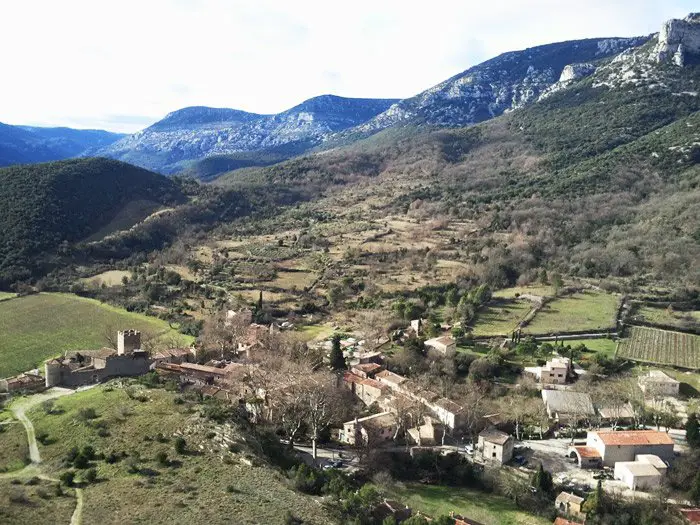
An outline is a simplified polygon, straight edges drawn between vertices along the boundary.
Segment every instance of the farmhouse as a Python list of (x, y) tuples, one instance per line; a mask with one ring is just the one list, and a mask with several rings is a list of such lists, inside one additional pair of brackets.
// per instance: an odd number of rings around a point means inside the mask
[(362, 364), (358, 364), (351, 367), (350, 372), (360, 377), (365, 378), (374, 378), (375, 374), (383, 370), (383, 366), (379, 364), (375, 363), (366, 363)]
[(456, 341), (450, 336), (443, 336), (427, 340), (424, 343), (427, 348), (435, 350), (443, 355), (448, 356), (453, 356), (456, 351)]
[(423, 425), (409, 429), (408, 434), (410, 442), (419, 446), (431, 446), (437, 444), (441, 439), (444, 429), (443, 425), (436, 422), (429, 416), (425, 416)]
[(547, 411), (549, 418), (561, 423), (568, 423), (577, 420), (583, 420), (596, 414), (589, 394), (567, 390), (542, 390), (541, 395)]
[(387, 411), (360, 418), (356, 418), (343, 424), (343, 428), (340, 432), (339, 438), (341, 442), (349, 445), (364, 444), (376, 444), (380, 442), (389, 441), (392, 439), (396, 431), (396, 420), (392, 412)]
[(511, 460), (513, 455), (514, 443), (512, 436), (503, 432), (493, 429), (488, 429), (483, 431), (479, 434), (477, 448), (481, 453), (484, 460), (504, 464)]
[(651, 370), (646, 375), (640, 376), (638, 381), (641, 390), (648, 396), (668, 396), (677, 397), (679, 393), (680, 382), (669, 376), (662, 371), (658, 370)]
[(346, 372), (343, 377), (344, 385), (348, 388), (364, 403), (368, 406), (378, 401), (380, 397), (389, 391), (389, 387), (385, 383), (348, 372)]
[(571, 375), (573, 369), (570, 359), (561, 357), (555, 357), (541, 367), (526, 367), (525, 372), (533, 376), (539, 382), (543, 384), (565, 384)]
[(650, 430), (640, 430), (636, 431), (606, 431), (588, 432), (586, 443), (586, 447), (573, 447), (569, 450), (579, 458), (579, 466), (583, 467), (590, 466), (594, 460), (606, 466), (613, 466), (619, 462), (633, 462), (638, 456), (653, 455), (667, 461), (672, 460), (673, 456), (674, 443), (670, 436), (666, 433)]

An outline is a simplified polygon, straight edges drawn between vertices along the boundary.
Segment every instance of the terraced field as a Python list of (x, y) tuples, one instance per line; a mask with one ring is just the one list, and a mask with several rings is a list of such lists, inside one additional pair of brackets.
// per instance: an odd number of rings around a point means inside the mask
[(620, 343), (617, 356), (637, 361), (665, 365), (675, 366), (688, 369), (700, 369), (700, 336), (678, 332), (644, 327), (635, 326), (630, 329), (629, 337)]

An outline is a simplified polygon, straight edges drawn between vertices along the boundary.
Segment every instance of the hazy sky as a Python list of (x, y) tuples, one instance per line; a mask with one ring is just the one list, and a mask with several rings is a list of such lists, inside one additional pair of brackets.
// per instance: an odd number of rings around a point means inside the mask
[(639, 35), (657, 32), (665, 19), (684, 16), (699, 7), (696, 0), (503, 0), (499, 2), (463, 0), (355, 0), (348, 2), (325, 0), (41, 0), (0, 0), (0, 122), (15, 124), (56, 125), (130, 132), (143, 128), (173, 110), (192, 105), (228, 107), (263, 113), (277, 113), (313, 96), (328, 93), (356, 97), (408, 97), (501, 52), (553, 42), (590, 37)]

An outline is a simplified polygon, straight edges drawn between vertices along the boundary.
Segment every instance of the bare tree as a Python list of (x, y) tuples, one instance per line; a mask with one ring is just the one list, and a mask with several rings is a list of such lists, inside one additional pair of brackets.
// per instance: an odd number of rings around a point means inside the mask
[(336, 377), (323, 371), (306, 377), (306, 384), (302, 387), (303, 391), (300, 402), (311, 437), (312, 443), (312, 457), (317, 460), (317, 442), (323, 430), (346, 411), (346, 405), (341, 390), (335, 386)]
[(512, 395), (502, 398), (501, 411), (504, 417), (515, 425), (516, 440), (521, 441), (521, 428), (529, 418), (533, 410), (532, 398), (527, 397), (520, 395)]

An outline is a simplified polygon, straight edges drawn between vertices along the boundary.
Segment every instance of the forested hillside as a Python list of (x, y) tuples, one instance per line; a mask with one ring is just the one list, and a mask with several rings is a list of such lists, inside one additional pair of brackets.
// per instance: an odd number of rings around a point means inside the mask
[(598, 68), (594, 74), (530, 106), (471, 128), (443, 129), (420, 127), (395, 127), (349, 146), (265, 168), (234, 171), (222, 177), (217, 184), (236, 187), (255, 185), (287, 185), (303, 187), (325, 197), (312, 206), (318, 211), (331, 209), (338, 200), (363, 207), (362, 217), (377, 219), (388, 214), (414, 214), (423, 209), (426, 219), (477, 222), (479, 234), (467, 239), (454, 239), (478, 270), (500, 285), (510, 283), (543, 267), (582, 277), (642, 279), (650, 278), (691, 285), (700, 282), (697, 263), (700, 258), (700, 98), (695, 91), (700, 80), (700, 67), (691, 63), (683, 67), (647, 61), (650, 44)]
[(41, 252), (59, 250), (62, 243), (73, 243), (87, 238), (111, 221), (126, 205), (135, 201), (145, 201), (159, 205), (169, 205), (184, 201), (181, 192), (171, 180), (139, 168), (113, 160), (93, 158), (32, 165), (14, 166), (0, 170), (0, 200), (4, 203), (0, 210), (0, 282), (9, 283), (29, 277), (37, 262), (34, 257)]

